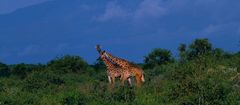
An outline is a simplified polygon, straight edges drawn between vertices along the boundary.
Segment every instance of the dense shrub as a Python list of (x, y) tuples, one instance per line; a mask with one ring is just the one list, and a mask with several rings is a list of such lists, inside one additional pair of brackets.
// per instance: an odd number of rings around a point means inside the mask
[(51, 67), (49, 68), (60, 73), (78, 72), (81, 72), (87, 69), (88, 65), (81, 57), (77, 56), (71, 56), (67, 55), (60, 58), (57, 58), (53, 60), (48, 63), (48, 67)]
[(210, 63), (211, 59), (212, 58), (201, 58), (201, 60), (191, 61), (180, 65), (174, 70), (167, 72), (166, 77), (166, 79), (171, 80), (171, 82), (175, 83), (176, 84), (170, 86), (171, 91), (164, 91), (165, 95), (169, 97), (171, 103), (172, 102), (176, 102), (179, 104), (229, 104), (226, 97), (234, 91), (231, 86), (232, 86), (232, 81), (229, 80), (231, 79), (235, 71), (227, 71), (229, 68), (224, 69), (213, 63)]
[(94, 65), (92, 66), (97, 70), (104, 69), (105, 68), (105, 64), (104, 63), (101, 59), (100, 56), (96, 61)]
[(35, 72), (31, 74), (24, 80), (23, 90), (31, 92), (35, 92), (40, 91), (47, 88), (48, 87), (52, 85), (59, 85), (64, 84), (64, 80), (62, 79), (61, 78), (61, 77), (50, 72)]
[(5, 88), (4, 84), (0, 83), (0, 92), (3, 92)]
[(66, 94), (65, 93), (61, 101), (61, 104), (64, 105), (86, 105), (87, 99), (87, 97), (77, 91), (72, 91), (74, 92), (70, 92)]
[(197, 57), (211, 53), (212, 53), (213, 49), (212, 44), (207, 40), (209, 39), (196, 39), (193, 43), (189, 45), (188, 54), (189, 59), (193, 59), (193, 58)]
[(8, 77), (10, 74), (10, 70), (6, 64), (0, 63), (0, 77)]
[(149, 54), (145, 57), (144, 61), (145, 65), (144, 63), (144, 68), (154, 68), (152, 67), (157, 66), (165, 64), (172, 62), (173, 62), (173, 60), (172, 55), (170, 51), (165, 49), (155, 48), (157, 49), (155, 49)]
[(29, 65), (22, 63), (21, 64), (11, 65), (12, 66), (11, 73), (16, 76), (20, 77), (22, 79), (26, 77), (27, 75), (27, 73), (29, 73), (33, 70)]

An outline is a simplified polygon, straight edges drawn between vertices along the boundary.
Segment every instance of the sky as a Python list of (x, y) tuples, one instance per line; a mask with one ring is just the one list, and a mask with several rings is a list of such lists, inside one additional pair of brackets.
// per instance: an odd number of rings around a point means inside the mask
[(0, 61), (8, 64), (25, 63), (46, 63), (54, 58), (68, 54), (80, 56), (90, 64), (94, 63), (98, 56), (95, 45), (100, 44), (103, 49), (117, 56), (136, 62), (143, 62), (144, 57), (155, 48), (162, 48), (171, 50), (174, 56), (177, 56), (177, 49), (180, 43), (190, 44), (195, 38), (208, 38), (215, 48), (221, 48), (229, 52), (235, 52), (240, 51), (240, 1), (238, 0), (0, 0)]

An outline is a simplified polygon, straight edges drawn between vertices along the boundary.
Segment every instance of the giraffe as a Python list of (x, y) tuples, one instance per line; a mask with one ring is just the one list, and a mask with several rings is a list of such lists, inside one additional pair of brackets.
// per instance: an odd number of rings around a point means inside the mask
[(124, 59), (117, 57), (114, 56), (107, 52), (104, 52), (105, 57), (109, 60), (110, 60), (120, 66), (125, 72), (121, 77), (121, 83), (124, 84), (126, 80), (127, 79), (132, 76), (135, 76), (137, 84), (138, 87), (142, 85), (141, 84), (145, 81), (144, 76), (144, 72), (141, 68), (134, 64)]
[[(121, 77), (123, 74), (123, 69), (119, 66), (107, 59), (104, 55), (104, 52), (106, 51), (102, 51), (100, 48), (100, 45), (98, 45), (97, 44), (96, 49), (98, 52), (100, 56), (100, 57), (104, 63), (106, 65), (107, 69), (108, 80), (111, 85), (112, 88), (115, 83), (115, 78), (117, 77)], [(132, 85), (131, 80), (132, 79), (128, 78), (128, 82), (131, 87)]]

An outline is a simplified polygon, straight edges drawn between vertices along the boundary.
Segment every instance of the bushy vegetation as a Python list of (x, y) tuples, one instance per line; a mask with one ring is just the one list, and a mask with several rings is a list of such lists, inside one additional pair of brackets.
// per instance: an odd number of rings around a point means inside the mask
[(141, 88), (126, 86), (121, 86), (118, 81), (114, 89), (110, 88), (107, 80), (106, 69), (102, 62), (99, 58), (94, 65), (87, 64), (81, 57), (68, 55), (54, 59), (45, 64), (23, 64), (7, 65), (3, 63), (0, 63), (0, 105), (26, 105), (30, 104), (35, 105), (114, 105), (197, 105), (240, 105), (240, 53), (229, 53), (219, 48), (214, 48), (210, 42), (206, 39), (197, 39), (189, 45), (183, 44), (179, 44), (179, 57), (174, 58), (169, 50), (165, 49), (157, 48), (145, 56), (144, 63), (140, 65), (144, 68), (146, 81)]

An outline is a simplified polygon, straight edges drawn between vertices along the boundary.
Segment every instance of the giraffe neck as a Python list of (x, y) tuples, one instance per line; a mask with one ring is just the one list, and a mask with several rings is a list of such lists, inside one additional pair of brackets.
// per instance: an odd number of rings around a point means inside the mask
[(129, 62), (121, 58), (115, 57), (110, 54), (111, 53), (104, 52), (105, 57), (118, 65), (123, 68), (127, 68), (129, 66)]
[(99, 53), (100, 57), (106, 66), (107, 67), (107, 71), (111, 71), (114, 70), (115, 66), (115, 65), (108, 60), (107, 61), (106, 57), (103, 56), (105, 55), (103, 55), (105, 51), (102, 51), (99, 44), (98, 46), (97, 44), (96, 49), (98, 53)]
[(105, 56), (100, 53), (100, 57), (106, 66), (107, 68), (107, 70), (111, 71), (113, 67), (114, 69), (115, 65), (113, 64), (108, 60), (104, 57)]
[(104, 54), (103, 53), (103, 57), (107, 60), (107, 62), (117, 65), (118, 64), (114, 62), (108, 55)]

